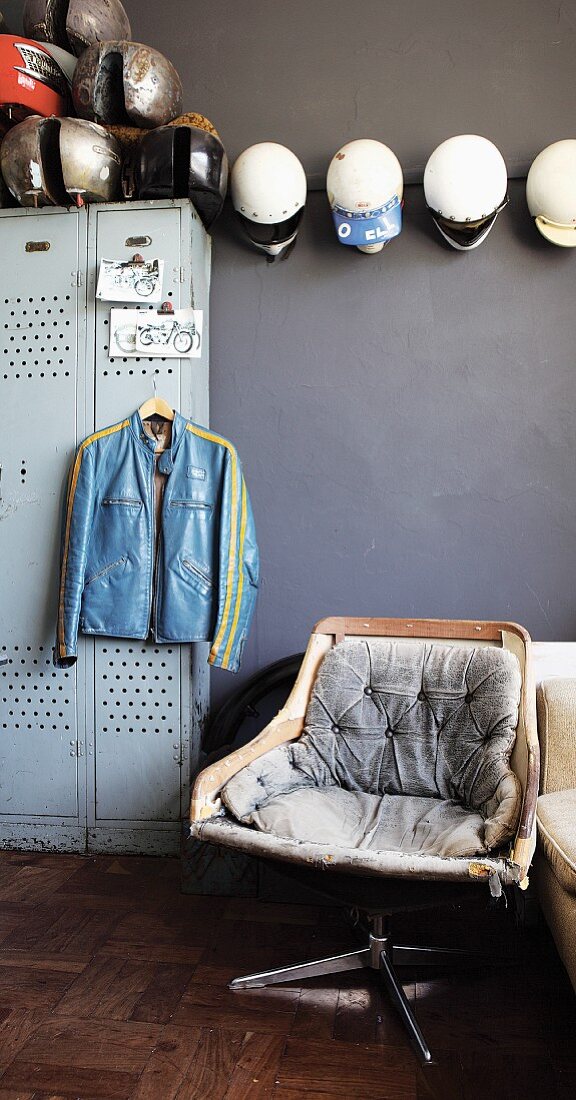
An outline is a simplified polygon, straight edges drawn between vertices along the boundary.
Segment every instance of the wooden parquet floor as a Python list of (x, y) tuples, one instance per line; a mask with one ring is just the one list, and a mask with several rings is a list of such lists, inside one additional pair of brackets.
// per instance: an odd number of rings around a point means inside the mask
[(566, 1100), (576, 1095), (576, 1009), (574, 995), (544, 927), (517, 933), (509, 912), (481, 909), (420, 916), (411, 929), (425, 941), (442, 934), (451, 945), (462, 939), (498, 949), (522, 941), (516, 965), (439, 974), (432, 982), (419, 973), (406, 987), (437, 1063), (422, 1070), (415, 1060), (393, 1009), (382, 995), (375, 975), (367, 971), (309, 981), (304, 985), (231, 993), (226, 982), (242, 973), (352, 949), (356, 941), (336, 910), (180, 895), (178, 860), (0, 853), (0, 1100), (263, 1100), (389, 1100)]

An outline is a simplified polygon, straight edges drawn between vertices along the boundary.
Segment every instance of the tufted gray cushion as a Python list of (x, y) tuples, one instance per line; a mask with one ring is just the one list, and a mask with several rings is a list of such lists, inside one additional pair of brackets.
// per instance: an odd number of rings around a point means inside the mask
[(334, 647), (323, 660), (308, 704), (303, 737), (268, 753), (233, 777), (222, 791), (223, 802), (239, 820), (276, 835), (358, 847), (448, 855), (465, 855), (493, 850), (513, 835), (521, 804), (520, 784), (508, 766), (518, 718), (521, 678), (517, 657), (499, 647), (472, 647), (376, 640), (347, 640)]

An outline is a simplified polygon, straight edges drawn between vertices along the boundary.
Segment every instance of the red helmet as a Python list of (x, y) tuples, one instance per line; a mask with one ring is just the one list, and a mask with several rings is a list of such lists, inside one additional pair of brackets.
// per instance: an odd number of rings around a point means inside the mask
[(31, 114), (39, 114), (46, 117), (52, 115), (66, 115), (70, 110), (69, 85), (65, 72), (48, 47), (40, 43), (16, 36), (0, 34), (0, 117), (3, 113), (12, 122), (18, 122)]

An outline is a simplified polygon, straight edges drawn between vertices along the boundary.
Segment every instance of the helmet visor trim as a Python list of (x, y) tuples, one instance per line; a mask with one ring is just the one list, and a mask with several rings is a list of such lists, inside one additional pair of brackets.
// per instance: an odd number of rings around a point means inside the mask
[(236, 212), (244, 231), (252, 242), (263, 247), (271, 245), (282, 245), (292, 238), (300, 225), (304, 211), (304, 205), (295, 214), (283, 221), (269, 224), (253, 221), (240, 212)]
[(498, 215), (502, 211), (509, 201), (510, 196), (506, 195), (498, 207), (489, 215), (479, 219), (462, 222), (458, 222), (442, 215), (428, 207), (437, 226), (445, 237), (455, 242), (460, 249), (472, 248), (480, 242), (490, 230)]
[(534, 219), (536, 226), (543, 237), (550, 242), (561, 247), (576, 247), (576, 224), (570, 224), (554, 222), (542, 215), (538, 215)]

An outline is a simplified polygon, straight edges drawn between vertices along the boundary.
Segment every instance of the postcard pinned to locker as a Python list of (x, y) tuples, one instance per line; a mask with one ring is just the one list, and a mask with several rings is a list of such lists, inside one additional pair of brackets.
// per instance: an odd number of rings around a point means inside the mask
[(155, 310), (111, 309), (109, 357), (128, 357), (200, 358), (202, 353), (203, 310), (196, 310), (191, 307), (165, 312)]
[(146, 301), (152, 303), (160, 302), (162, 298), (162, 290), (164, 266), (164, 260), (155, 259), (148, 261), (139, 258), (128, 261), (101, 259), (96, 295), (99, 300), (136, 303)]

